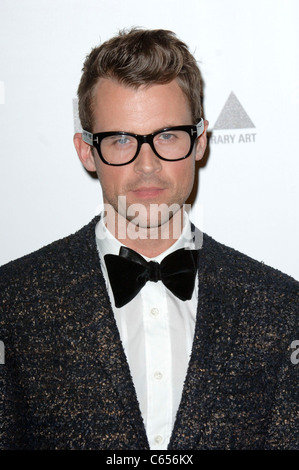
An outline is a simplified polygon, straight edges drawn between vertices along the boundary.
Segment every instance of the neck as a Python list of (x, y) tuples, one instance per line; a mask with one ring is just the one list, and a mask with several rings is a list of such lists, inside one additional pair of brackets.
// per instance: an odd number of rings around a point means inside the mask
[(104, 222), (107, 228), (121, 243), (143, 255), (150, 258), (155, 257), (165, 251), (176, 242), (181, 235), (183, 230), (184, 214), (182, 208), (177, 212), (165, 223), (154, 227), (140, 227), (129, 221), (119, 214), (115, 212), (108, 217), (105, 217)]

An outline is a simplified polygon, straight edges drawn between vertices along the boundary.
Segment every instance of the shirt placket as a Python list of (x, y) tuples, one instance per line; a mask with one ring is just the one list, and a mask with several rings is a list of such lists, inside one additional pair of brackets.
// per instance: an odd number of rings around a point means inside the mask
[(172, 401), (171, 350), (170, 330), (168, 321), (167, 302), (165, 288), (161, 282), (156, 283), (148, 282), (142, 292), (144, 311), (145, 340), (147, 388), (147, 421), (146, 425), (149, 442), (152, 449), (166, 449), (171, 431)]

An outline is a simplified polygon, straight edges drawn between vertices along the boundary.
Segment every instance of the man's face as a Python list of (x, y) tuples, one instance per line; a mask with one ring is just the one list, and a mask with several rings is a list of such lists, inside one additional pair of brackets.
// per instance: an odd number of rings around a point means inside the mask
[[(143, 144), (137, 158), (127, 165), (118, 167), (109, 166), (101, 161), (95, 149), (94, 152), (94, 164), (102, 187), (104, 203), (112, 206), (115, 211), (128, 220), (136, 219), (136, 204), (141, 204), (144, 209), (139, 215), (138, 220), (139, 225), (145, 227), (153, 226), (158, 223), (155, 217), (152, 221), (150, 217), (152, 205), (163, 205), (162, 214), (158, 224), (165, 224), (171, 215), (166, 208), (175, 204), (180, 209), (190, 194), (194, 182), (195, 160), (202, 158), (206, 143), (205, 135), (202, 141), (198, 140), (192, 153), (188, 158), (178, 161), (163, 161), (158, 158), (147, 143)], [(145, 135), (167, 127), (193, 124), (189, 103), (176, 81), (161, 85), (154, 85), (147, 88), (142, 86), (136, 90), (122, 85), (115, 81), (107, 79), (100, 79), (95, 91), (93, 133), (112, 131), (122, 131)], [(134, 210), (130, 212), (130, 205)]]

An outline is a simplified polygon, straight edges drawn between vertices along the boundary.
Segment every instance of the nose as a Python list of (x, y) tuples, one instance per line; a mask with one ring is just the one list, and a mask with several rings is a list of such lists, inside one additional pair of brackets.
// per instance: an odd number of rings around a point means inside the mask
[(141, 146), (140, 151), (134, 163), (134, 169), (137, 173), (141, 174), (141, 173), (148, 176), (155, 173), (160, 171), (162, 167), (162, 161), (157, 157), (149, 144), (144, 142)]

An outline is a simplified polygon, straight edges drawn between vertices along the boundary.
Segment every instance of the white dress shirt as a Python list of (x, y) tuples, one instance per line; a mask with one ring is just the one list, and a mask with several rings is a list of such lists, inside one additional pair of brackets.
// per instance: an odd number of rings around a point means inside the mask
[[(96, 240), (106, 285), (117, 325), (130, 369), (145, 426), (150, 448), (154, 450), (166, 450), (169, 442), (180, 401), (193, 341), (197, 304), (197, 281), (191, 299), (187, 301), (181, 301), (165, 287), (162, 281), (154, 282), (148, 281), (134, 299), (121, 308), (116, 308), (104, 260), (106, 253), (119, 255), (119, 250), (122, 244), (106, 229), (102, 216), (96, 227)], [(151, 260), (161, 262), (164, 257), (176, 250), (182, 248), (194, 248), (190, 220), (185, 212), (183, 231), (180, 238), (166, 251)]]

